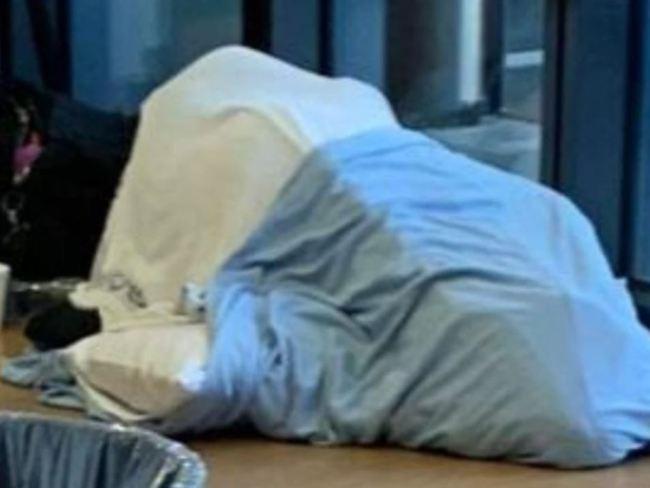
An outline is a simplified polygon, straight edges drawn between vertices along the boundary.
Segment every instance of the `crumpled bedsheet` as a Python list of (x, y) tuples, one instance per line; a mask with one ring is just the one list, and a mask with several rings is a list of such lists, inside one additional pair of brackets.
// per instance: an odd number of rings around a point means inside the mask
[(445, 451), (466, 456), (572, 468), (600, 467), (613, 464), (646, 445), (650, 436), (650, 339), (637, 317), (625, 284), (612, 275), (590, 222), (565, 198), (541, 186), (472, 161), (416, 133), (398, 129), (374, 131), (325, 146), (306, 160), (276, 201), (255, 233), (221, 268), (207, 290), (213, 344), (201, 390), (182, 407), (148, 426), (167, 433), (198, 432), (223, 428), (235, 422), (248, 422), (269, 436), (329, 445), (387, 442), (412, 448)]
[(216, 277), (209, 291), (214, 344), (203, 394), (160, 424), (167, 429), (203, 431), (245, 418), (269, 436), (330, 444), (390, 442), (411, 448), (441, 450), (478, 458), (498, 458), (570, 468), (603, 466), (617, 462), (646, 444), (650, 436), (650, 339), (636, 315), (625, 285), (612, 275), (591, 224), (566, 198), (538, 185), (469, 160), (420, 135), (402, 130), (376, 131), (327, 146), (306, 162), (278, 199), (262, 226)]

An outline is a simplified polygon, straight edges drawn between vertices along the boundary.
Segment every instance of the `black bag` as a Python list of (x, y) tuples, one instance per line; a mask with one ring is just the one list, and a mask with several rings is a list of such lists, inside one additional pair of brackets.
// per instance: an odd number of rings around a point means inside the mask
[[(99, 111), (62, 97), (39, 91), (24, 85), (0, 88), (0, 262), (8, 263), (12, 268), (13, 276), (19, 279), (32, 281), (66, 277), (88, 277), (108, 210), (130, 151), (136, 125), (136, 119)], [(26, 134), (37, 133), (43, 144), (43, 149), (25, 180), (17, 181), (13, 166), (14, 152)]]

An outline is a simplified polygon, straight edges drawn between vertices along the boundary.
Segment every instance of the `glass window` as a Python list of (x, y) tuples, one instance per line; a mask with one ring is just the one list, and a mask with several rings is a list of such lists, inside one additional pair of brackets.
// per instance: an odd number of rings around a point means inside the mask
[[(0, 79), (19, 79), (38, 86), (45, 84), (51, 89), (68, 93), (77, 100), (106, 110), (136, 111), (141, 101), (156, 87), (201, 55), (221, 45), (241, 42), (243, 35), (243, 0), (115, 0), (95, 2), (65, 0), (61, 2), (36, 2), (0, 1)], [(57, 73), (50, 73), (52, 67)], [(65, 78), (64, 84), (59, 78)]]
[(424, 131), (454, 149), (491, 164), (533, 179), (540, 179), (541, 101), (544, 54), (543, 48), (544, 0), (473, 0), (441, 1), (433, 0), (415, 2), (389, 2), (388, 29), (388, 92), (401, 119), (407, 125)]
[(195, 0), (188, 2), (181, 0), (162, 0), (158, 1), (142, 0), (112, 0), (101, 4), (76, 2), (72, 8), (73, 24), (72, 40), (73, 46), (73, 84), (76, 98), (100, 107), (110, 109), (135, 110), (143, 98), (154, 88), (201, 55), (221, 45), (241, 42), (241, 0)]
[(642, 41), (637, 49), (637, 61), (636, 70), (638, 78), (637, 88), (639, 92), (634, 106), (637, 119), (637, 128), (634, 133), (637, 161), (634, 166), (638, 172), (628, 182), (633, 185), (626, 192), (634, 192), (634, 206), (632, 222), (628, 222), (630, 229), (626, 229), (633, 233), (632, 272), (635, 280), (642, 283), (648, 295), (648, 301), (646, 305), (650, 310), (650, 29), (647, 22), (650, 18), (650, 5), (640, 16), (644, 25), (638, 27), (644, 30), (641, 37)]

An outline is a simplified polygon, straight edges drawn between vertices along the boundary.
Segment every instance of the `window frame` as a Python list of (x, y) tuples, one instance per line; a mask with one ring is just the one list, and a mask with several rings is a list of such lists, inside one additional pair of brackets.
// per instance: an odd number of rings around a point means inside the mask
[(650, 283), (635, 276), (635, 262), (640, 245), (650, 245), (650, 236), (641, 232), (642, 221), (647, 221), (642, 199), (650, 193), (650, 0), (550, 0), (548, 4), (546, 52), (547, 57), (544, 126), (544, 181), (572, 199), (593, 221), (615, 273), (626, 279), (635, 299), (642, 320), (650, 326)]

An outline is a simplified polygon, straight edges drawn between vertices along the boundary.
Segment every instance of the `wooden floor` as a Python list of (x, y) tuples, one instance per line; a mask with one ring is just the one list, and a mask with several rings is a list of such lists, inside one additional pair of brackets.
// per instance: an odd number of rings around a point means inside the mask
[[(396, 487), (401, 488), (509, 488), (513, 487), (532, 488), (641, 488), (650, 487), (650, 459), (636, 461), (613, 469), (583, 472), (564, 472), (515, 466), (503, 463), (491, 463), (461, 460), (443, 456), (388, 449), (357, 449), (321, 448), (283, 444), (261, 439), (212, 438), (190, 441), (188, 445), (202, 456), (210, 472), (209, 487), (246, 488), (366, 488)], [(61, 410), (54, 410), (39, 406), (31, 392), (0, 384), (0, 410), (19, 410), (57, 415), (75, 415)], [(0, 333), (0, 361), (19, 353), (24, 344), (17, 330), (8, 329)]]

